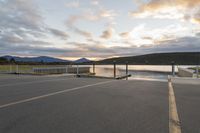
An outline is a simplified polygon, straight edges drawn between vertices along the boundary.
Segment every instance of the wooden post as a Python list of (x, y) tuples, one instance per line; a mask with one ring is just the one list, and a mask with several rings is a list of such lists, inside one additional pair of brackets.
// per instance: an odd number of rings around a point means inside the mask
[(128, 80), (128, 75), (127, 77), (128, 73), (128, 60), (126, 63), (126, 77), (127, 75), (126, 80)]
[(196, 71), (197, 78), (199, 78), (199, 66), (200, 60), (198, 54), (196, 54), (196, 58), (197, 62)]
[(172, 76), (175, 76), (175, 62), (173, 60), (171, 64), (172, 64)]
[(93, 74), (95, 74), (95, 63), (93, 61)]
[(114, 78), (116, 78), (116, 61), (113, 61), (114, 69)]

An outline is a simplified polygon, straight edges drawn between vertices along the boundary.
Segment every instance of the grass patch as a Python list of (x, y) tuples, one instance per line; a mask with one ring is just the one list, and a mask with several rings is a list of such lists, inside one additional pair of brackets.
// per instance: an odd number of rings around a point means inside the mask
[(33, 68), (44, 68), (59, 67), (64, 67), (67, 65), (0, 65), (0, 72), (9, 73), (13, 73), (17, 72), (17, 69), (19, 73), (33, 73)]

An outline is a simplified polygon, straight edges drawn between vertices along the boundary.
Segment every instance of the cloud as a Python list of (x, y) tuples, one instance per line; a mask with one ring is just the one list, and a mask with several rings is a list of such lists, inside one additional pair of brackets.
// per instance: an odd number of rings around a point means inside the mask
[(0, 39), (2, 44), (2, 42), (17, 43), (21, 43), (24, 42), (24, 39), (20, 36), (16, 34), (12, 33), (10, 34), (9, 35), (7, 34), (5, 35)]
[[(1, 43), (3, 43), (9, 45), (15, 44), (16, 45), (23, 42), (24, 43), (29, 41), (34, 38), (45, 37), (45, 29), (42, 17), (37, 7), (32, 0), (27, 1), (21, 0), (13, 0), (11, 1), (7, 0), (9, 1), (0, 1), (0, 19), (1, 17), (0, 26), (0, 31), (1, 29), (0, 37)], [(29, 45), (28, 43), (26, 44)]]
[(170, 40), (163, 41), (160, 45), (155, 46), (152, 50), (153, 50), (153, 52), (157, 50), (161, 52), (180, 52), (184, 51), (189, 52), (195, 52), (193, 51), (199, 52), (200, 47), (199, 42), (200, 44), (200, 38), (198, 37), (180, 37), (182, 38), (178, 38)]
[(67, 27), (76, 33), (87, 38), (91, 38), (92, 37), (92, 33), (91, 33), (76, 26), (77, 23), (82, 20), (89, 21), (98, 21), (104, 19), (109, 21), (109, 24), (111, 24), (114, 18), (117, 14), (114, 12), (116, 11), (110, 10), (101, 9), (97, 11), (96, 12), (91, 10), (87, 10), (87, 11), (82, 13), (82, 14), (68, 16), (70, 17), (68, 18), (66, 23)]
[(101, 36), (101, 38), (107, 39), (111, 39), (113, 35), (114, 29), (110, 27), (104, 31), (103, 32)]
[(7, 1), (0, 1), (0, 17), (1, 19), (0, 24), (0, 28), (3, 30), (7, 30), (8, 28), (17, 29), (21, 28), (22, 26), (24, 29), (37, 30), (43, 30), (41, 29), (43, 28), (38, 26), (43, 24), (41, 20), (42, 20), (42, 18), (39, 14), (36, 5), (35, 7), (32, 0), (28, 1), (20, 0), (15, 0), (9, 1), (9, 0)]
[(124, 32), (119, 34), (122, 38), (128, 38), (130, 33), (128, 32)]
[(153, 40), (153, 38), (149, 36), (145, 36), (143, 37), (142, 38), (142, 39), (147, 40)]
[(152, 53), (172, 52), (199, 52), (200, 46), (200, 38), (198, 37), (181, 37), (176, 39), (166, 40), (164, 41), (159, 44), (153, 45), (142, 45), (139, 47), (133, 47), (135, 46), (129, 47), (121, 47), (123, 46), (117, 47), (112, 47), (113, 50), (115, 50), (115, 55), (118, 56), (129, 56), (145, 54)]
[[(197, 28), (193, 30), (191, 25), (182, 25), (182, 23), (156, 28), (144, 24), (138, 25), (131, 30), (126, 32), (121, 32), (116, 34), (113, 23), (115, 23), (115, 18), (118, 14), (115, 10), (105, 9), (99, 4), (100, 0), (93, 0), (93, 4), (95, 8), (89, 9), (82, 8), (80, 14), (69, 16), (66, 23), (68, 30), (60, 29), (48, 26), (45, 22), (40, 9), (36, 4), (34, 0), (0, 0), (0, 19), (1, 17), (0, 26), (0, 54), (12, 54), (25, 56), (34, 55), (47, 55), (61, 57), (89, 57), (104, 58), (114, 56), (122, 56), (142, 54), (158, 52), (196, 51), (200, 50), (200, 39), (199, 34), (200, 30)], [(183, 0), (175, 0), (175, 4), (169, 7), (167, 1), (160, 0), (154, 4), (152, 2), (156, 0), (151, 0), (148, 5), (141, 5), (138, 11), (132, 12), (133, 14), (144, 15), (144, 17), (166, 18), (175, 19), (183, 18), (194, 22), (199, 23), (199, 12), (198, 0), (195, 4), (187, 1), (187, 3), (177, 4), (176, 1), (183, 2)], [(92, 23), (103, 22), (106, 27), (101, 34), (95, 37), (89, 30), (78, 26), (83, 26), (81, 21), (89, 21)], [(81, 36), (85, 37), (85, 39), (73, 38), (67, 39), (70, 37), (69, 30)], [(69, 7), (77, 8), (77, 1), (73, 1)], [(68, 42), (73, 41), (75, 42)]]
[(102, 10), (104, 9), (100, 10), (101, 11), (97, 13), (98, 18), (97, 16), (98, 19), (97, 20), (102, 18), (106, 18), (113, 19), (116, 15), (117, 17), (117, 13), (113, 10), (104, 10), (106, 9)]
[(80, 35), (81, 35), (87, 38), (91, 38), (92, 37), (92, 33), (91, 33), (87, 31), (82, 30), (76, 27), (73, 27), (73, 30)]
[[(27, 45), (24, 42), (12, 43), (12, 45), (7, 45), (14, 40), (6, 41), (8, 43), (1, 43), (0, 46), (1, 47), (0, 52), (2, 54), (12, 53), (18, 55), (24, 56), (29, 55), (48, 55), (60, 57), (88, 57), (105, 58), (113, 56), (113, 55), (118, 56), (130, 56), (134, 55), (151, 53), (164, 52), (180, 52), (187, 51), (185, 52), (194, 51), (198, 51), (200, 48), (200, 40), (199, 36), (194, 36), (196, 37), (182, 37), (174, 39), (168, 40), (164, 40), (159, 42), (155, 45), (142, 45), (139, 47), (134, 46), (136, 45), (124, 46), (122, 45), (123, 43), (119, 46), (113, 45), (115, 46), (109, 46), (106, 44), (100, 41), (94, 41), (94, 40), (90, 42), (67, 42), (66, 45), (69, 45), (74, 47), (68, 48), (64, 47), (60, 48), (52, 47), (51, 42), (39, 41), (30, 41), (29, 44), (31, 45)], [(119, 42), (115, 42), (119, 44), (121, 43)]]
[(198, 0), (151, 0), (148, 2), (144, 3), (140, 5), (138, 10), (136, 11), (130, 12), (130, 16), (131, 15), (135, 17), (143, 18), (150, 17), (164, 19), (162, 18), (173, 19), (180, 19), (184, 20), (186, 19), (191, 21), (193, 20), (197, 22), (199, 22), (199, 17), (200, 1)]
[(157, 10), (164, 8), (175, 7), (180, 9), (183, 8), (190, 8), (197, 7), (200, 3), (200, 1), (198, 0), (150, 0), (149, 2), (145, 3), (142, 4), (139, 9), (142, 13), (143, 12), (146, 10), (150, 11)]
[(75, 27), (76, 22), (83, 18), (83, 16), (77, 15), (73, 15), (68, 18), (70, 19), (68, 19), (66, 24), (68, 28), (78, 34), (87, 38), (91, 38), (92, 36), (93, 35), (89, 32), (81, 29), (76, 26)]
[(172, 40), (178, 38), (190, 36), (195, 36), (196, 33), (200, 31), (196, 30), (198, 31), (194, 31), (191, 27), (187, 27), (181, 24), (173, 24), (166, 26), (165, 26), (158, 28), (152, 28), (147, 26), (143, 24), (141, 24), (131, 29), (133, 30), (129, 32), (130, 37), (134, 43), (135, 45), (139, 46), (145, 44), (153, 44), (167, 40)]
[[(62, 53), (67, 53), (72, 54), (72, 51), (69, 49), (60, 48), (50, 47), (35, 46), (29, 45), (7, 45), (7, 44), (2, 48), (0, 50), (1, 55), (7, 55), (8, 53), (12, 53), (13, 55), (26, 56), (36, 56), (41, 55), (58, 56), (64, 54)], [(0, 47), (2, 45), (1, 43)], [(38, 43), (37, 41), (36, 43)]]
[[(105, 47), (107, 46), (100, 43), (95, 45), (98, 47), (93, 47), (93, 45), (85, 44), (79, 44), (85, 48), (87, 52), (88, 57), (90, 55), (94, 57), (102, 57), (102, 58), (106, 57), (110, 57), (114, 55), (117, 56), (129, 56), (145, 54), (151, 53), (170, 52), (184, 52), (182, 51), (189, 52), (194, 52), (194, 51), (198, 52), (200, 48), (200, 38), (198, 37), (182, 37), (178, 38), (169, 40), (166, 40), (162, 42), (159, 43), (161, 44), (151, 45), (141, 45), (140, 47), (134, 46), (136, 45), (128, 46), (122, 46), (124, 45), (117, 46)], [(105, 54), (102, 54), (103, 53)]]
[(193, 16), (192, 19), (192, 21), (200, 24), (200, 6), (199, 8)]
[(91, 4), (94, 5), (99, 5), (99, 0), (91, 0)]
[(0, 26), (0, 38), (1, 46), (2, 53), (12, 54), (12, 52), (15, 53), (25, 52), (29, 53), (30, 49), (31, 48), (36, 49), (34, 48), (53, 47), (55, 48), (55, 42), (52, 41), (52, 36), (58, 45), (60, 41), (65, 41), (70, 36), (65, 32), (58, 29), (52, 28), (48, 26), (44, 23), (43, 18), (39, 9), (36, 4), (33, 0), (25, 1), (27, 0), (11, 0), (13, 1), (8, 0), (4, 1), (0, 1), (0, 19), (1, 17)]
[(196, 33), (196, 36), (199, 37), (200, 37), (200, 32)]
[(109, 10), (101, 9), (97, 11), (90, 10), (86, 10), (88, 11), (81, 13), (83, 14), (73, 15), (72, 15), (68, 18), (67, 23), (67, 24), (72, 25), (81, 20), (94, 21), (98, 21), (102, 19), (106, 19), (113, 20), (116, 15), (117, 17), (117, 13), (113, 10)]
[(71, 8), (79, 8), (80, 4), (80, 2), (78, 1), (71, 1), (73, 2), (66, 3), (65, 6)]
[(69, 35), (67, 33), (57, 29), (51, 28), (49, 28), (49, 30), (52, 34), (61, 38), (65, 40), (69, 38)]

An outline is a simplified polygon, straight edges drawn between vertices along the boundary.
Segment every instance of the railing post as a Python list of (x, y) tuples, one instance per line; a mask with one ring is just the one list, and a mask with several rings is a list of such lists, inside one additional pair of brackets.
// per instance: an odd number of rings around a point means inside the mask
[(95, 63), (93, 61), (93, 74), (95, 74)]
[(126, 77), (127, 75), (126, 80), (128, 80), (128, 75), (127, 77), (128, 73), (128, 60), (126, 63)]
[(171, 64), (172, 64), (172, 75), (174, 78), (175, 74), (175, 62), (173, 60)]
[(79, 76), (79, 65), (77, 65), (77, 76)]
[(199, 67), (200, 59), (198, 54), (196, 54), (196, 58), (197, 62), (196, 71), (197, 78), (199, 78)]
[(66, 73), (68, 73), (68, 65), (66, 65)]
[(114, 69), (114, 78), (116, 78), (116, 61), (113, 61)]

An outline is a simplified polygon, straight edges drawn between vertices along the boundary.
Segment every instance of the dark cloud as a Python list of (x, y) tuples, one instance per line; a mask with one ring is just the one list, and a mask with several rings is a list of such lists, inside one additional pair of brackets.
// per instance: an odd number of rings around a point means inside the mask
[(113, 29), (111, 28), (109, 28), (104, 31), (103, 32), (101, 36), (101, 38), (107, 39), (111, 39), (113, 35)]
[(88, 57), (105, 58), (113, 56), (128, 56), (145, 54), (150, 53), (171, 52), (181, 52), (185, 51), (188, 52), (195, 51), (199, 51), (200, 47), (200, 37), (195, 36), (197, 37), (184, 37), (172, 40), (163, 41), (161, 44), (153, 45), (143, 45), (139, 47), (134, 46), (134, 45), (130, 47), (121, 46), (105, 47), (105, 45), (98, 41), (92, 41), (89, 43), (73, 42), (69, 42), (65, 45), (68, 45), (74, 47), (70, 49), (68, 48), (61, 48), (47, 47), (43, 47), (43, 45), (52, 45), (48, 43), (50, 42), (40, 41), (30, 41), (28, 47), (25, 43), (21, 43), (20, 45), (15, 44), (11, 45), (7, 45), (6, 43), (0, 43), (0, 48), (1, 46), (0, 53), (3, 54), (12, 53), (18, 55), (49, 55), (53, 56), (74, 57)]
[(27, 56), (38, 55), (45, 55), (58, 56), (63, 54), (69, 55), (74, 53), (72, 52), (75, 52), (75, 50), (73, 51), (68, 49), (63, 48), (47, 47), (42, 46), (45, 45), (52, 45), (48, 42), (38, 41), (30, 41), (29, 43), (30, 45), (25, 44), (27, 43), (15, 44), (9, 45), (6, 43), (0, 43), (0, 47), (1, 47), (0, 51), (1, 55), (8, 55), (6, 54), (11, 53), (15, 55)]
[(197, 35), (195, 36), (200, 37), (200, 32), (195, 34)]
[(55, 51), (53, 51), (53, 48), (49, 48), (55, 45), (51, 43), (43, 40), (48, 40), (48, 36), (51, 35), (56, 38), (56, 37), (60, 39), (65, 40), (69, 38), (69, 36), (66, 32), (56, 29), (47, 26), (43, 21), (43, 17), (40, 15), (41, 13), (39, 9), (36, 4), (33, 0), (2, 0), (4, 1), (0, 1), (0, 20), (1, 18), (0, 25), (0, 38), (1, 54), (25, 53), (34, 54), (43, 52), (46, 53), (48, 49), (50, 53), (51, 52), (60, 51), (56, 48), (55, 47)]
[(85, 31), (76, 27), (73, 27), (74, 32), (78, 33), (78, 34), (83, 36), (87, 38), (91, 38), (92, 37), (92, 33), (91, 33), (87, 31)]
[(12, 45), (13, 43), (16, 44), (24, 42), (24, 44), (27, 40), (29, 41), (31, 37), (39, 37), (44, 36), (45, 32), (44, 24), (43, 23), (42, 18), (39, 14), (38, 8), (37, 7), (33, 2), (32, 0), (27, 1), (23, 0), (7, 0), (3, 1), (0, 1), (0, 20), (1, 18), (0, 25), (0, 31), (1, 29), (0, 38), (2, 43), (7, 43), (7, 45)]
[(0, 22), (0, 26), (2, 30), (6, 30), (9, 28), (13, 29), (17, 29), (21, 28), (35, 30), (40, 30), (43, 28), (38, 25), (42, 25), (43, 24), (41, 20), (42, 18), (39, 14), (37, 9), (38, 9), (35, 5), (32, 0), (24, 1), (26, 0), (6, 0), (4, 1), (0, 1), (0, 16), (1, 20)]
[(49, 28), (49, 30), (52, 34), (61, 38), (65, 40), (69, 38), (69, 35), (65, 32), (57, 29)]
[(79, 55), (81, 55), (91, 57), (100, 57), (105, 58), (103, 57), (118, 56), (128, 56), (145, 54), (150, 53), (170, 52), (181, 52), (185, 51), (186, 52), (199, 51), (200, 47), (200, 38), (198, 37), (181, 37), (183, 38), (179, 38), (171, 40), (167, 40), (161, 43), (162, 44), (152, 45), (143, 45), (139, 47), (137, 47), (134, 45), (130, 47), (120, 46), (107, 47), (103, 47), (101, 43), (98, 42), (98, 43), (89, 44), (85, 43), (78, 43), (74, 42), (70, 44), (72, 45), (76, 45), (79, 49), (80, 47), (80, 51)]
[(130, 33), (128, 32), (124, 32), (119, 34), (122, 38), (128, 38)]
[(142, 39), (149, 40), (153, 40), (153, 38), (149, 36), (145, 36), (143, 37), (142, 38)]

